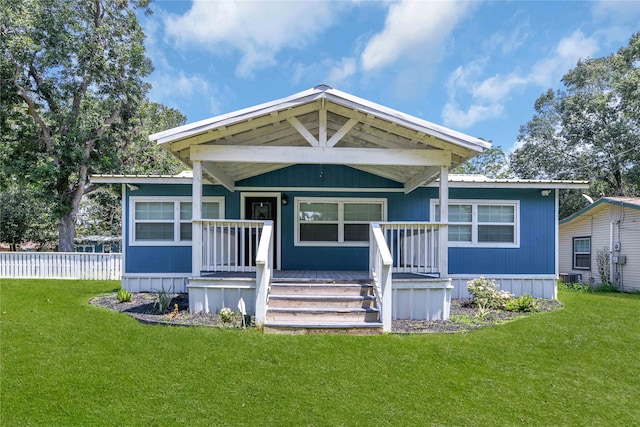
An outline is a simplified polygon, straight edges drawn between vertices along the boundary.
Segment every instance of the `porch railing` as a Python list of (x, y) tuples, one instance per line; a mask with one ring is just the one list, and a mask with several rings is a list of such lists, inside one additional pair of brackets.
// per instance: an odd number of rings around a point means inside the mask
[(386, 222), (378, 223), (393, 259), (392, 271), (399, 273), (413, 273), (438, 274), (441, 270), (439, 264), (439, 234), (440, 224), (428, 222)]
[(202, 267), (204, 271), (227, 272), (256, 272), (256, 254), (258, 250), (260, 238), (265, 226), (265, 221), (239, 220), (201, 220), (196, 222), (200, 223), (202, 227)]

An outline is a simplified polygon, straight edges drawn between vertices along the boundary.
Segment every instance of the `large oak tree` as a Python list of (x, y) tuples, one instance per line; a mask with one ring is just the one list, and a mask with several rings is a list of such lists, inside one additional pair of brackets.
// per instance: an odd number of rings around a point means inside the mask
[[(510, 157), (510, 168), (521, 178), (578, 179), (591, 181), (590, 193), (594, 196), (634, 196), (640, 194), (640, 103), (640, 32), (630, 38), (629, 45), (606, 57), (582, 60), (561, 79), (566, 89), (554, 92), (550, 89), (536, 100), (534, 118), (521, 128), (519, 139), (520, 146)], [(579, 194), (570, 194), (566, 196), (562, 214), (566, 216), (583, 206), (584, 201)]]
[(3, 83), (2, 104), (17, 106), (28, 115), (35, 130), (33, 137), (15, 137), (13, 130), (24, 124), (12, 123), (8, 138), (4, 136), (1, 157), (3, 170), (22, 180), (38, 184), (42, 196), (48, 200), (59, 220), (59, 251), (73, 251), (76, 218), (82, 197), (88, 191), (87, 180), (90, 173), (115, 171), (119, 168), (118, 152), (137, 130), (135, 118), (149, 88), (144, 79), (152, 69), (151, 61), (145, 56), (144, 35), (136, 17), (137, 8), (146, 8), (149, 1), (103, 0), (3, 0), (0, 4), (1, 60), (2, 76), (10, 76), (9, 84)]

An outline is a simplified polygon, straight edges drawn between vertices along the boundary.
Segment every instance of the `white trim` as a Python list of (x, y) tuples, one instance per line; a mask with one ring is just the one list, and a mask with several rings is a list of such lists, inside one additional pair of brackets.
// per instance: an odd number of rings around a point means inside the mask
[(560, 253), (559, 246), (559, 191), (557, 188), (554, 192), (555, 203), (554, 220), (554, 234), (555, 256), (554, 260), (555, 264), (555, 269), (554, 269), (556, 277), (559, 277), (559, 251)]
[[(499, 200), (477, 199), (449, 199), (449, 206), (454, 205), (472, 205), (472, 223), (471, 221), (472, 237), (471, 242), (448, 242), (448, 248), (460, 247), (465, 248), (520, 248), (520, 200)], [(480, 205), (487, 205), (510, 206), (514, 207), (514, 243), (498, 242), (478, 242), (478, 225), (482, 225), (478, 221), (477, 207)], [(430, 218), (436, 219), (435, 214), (436, 212), (435, 207), (439, 199), (430, 199)], [(509, 225), (512, 223), (481, 223), (491, 225)], [(447, 218), (447, 222), (449, 226), (459, 224), (450, 222)], [(442, 217), (439, 221), (443, 222)], [(468, 223), (459, 223), (462, 224), (470, 224)]]
[(240, 218), (244, 220), (245, 219), (245, 199), (248, 197), (274, 197), (278, 200), (276, 202), (278, 206), (277, 211), (277, 234), (276, 238), (277, 256), (277, 265), (274, 267), (278, 270), (281, 270), (281, 265), (282, 255), (281, 257), (282, 245), (281, 221), (282, 203), (281, 198), (282, 192), (250, 192), (242, 191), (240, 199)]
[[(540, 190), (545, 189), (581, 189), (588, 188), (588, 183), (585, 181), (556, 181), (534, 180), (508, 180), (488, 179), (483, 181), (469, 182), (457, 181), (450, 175), (449, 184), (449, 188), (505, 188), (536, 189)], [(147, 176), (135, 175), (91, 175), (90, 182), (98, 184), (120, 184), (124, 183), (137, 184), (192, 184), (192, 176), (157, 176), (151, 175)], [(367, 188), (359, 189), (312, 187), (315, 189), (337, 191), (384, 191), (405, 192), (405, 188)], [(261, 190), (270, 191), (290, 191), (302, 189), (298, 187), (235, 187), (235, 190), (252, 191), (257, 191)], [(421, 187), (436, 188), (439, 186), (439, 182), (435, 181)], [(203, 178), (204, 183), (210, 185), (223, 185), (219, 183), (212, 183)]]
[(325, 187), (236, 187), (236, 190), (241, 191), (272, 191), (277, 190), (283, 192), (340, 192), (347, 193), (345, 192), (356, 193), (404, 193), (405, 191), (403, 187), (377, 188), (347, 188)]
[[(311, 247), (369, 247), (369, 242), (344, 242), (344, 213), (343, 208), (345, 203), (355, 203), (378, 204), (382, 205), (382, 218), (379, 222), (385, 222), (387, 217), (387, 198), (374, 198), (316, 197), (298, 196), (294, 198), (294, 217), (295, 221), (294, 228), (294, 246)], [(338, 242), (331, 241), (305, 242), (300, 241), (299, 204), (304, 202), (317, 203), (338, 203), (339, 217), (337, 222), (338, 226)]]
[[(128, 221), (129, 233), (128, 242), (129, 246), (192, 246), (192, 240), (180, 240), (180, 225), (184, 223), (189, 223), (192, 221), (180, 220), (180, 203), (184, 202), (188, 202), (192, 203), (192, 196), (129, 196), (129, 216)], [(135, 241), (135, 202), (166, 202), (174, 204), (174, 216), (171, 221), (174, 226), (174, 240), (145, 240)], [(225, 196), (209, 196), (201, 198), (203, 202), (217, 202), (219, 205), (219, 219), (224, 219), (225, 211)], [(169, 220), (157, 221), (162, 222), (169, 223)], [(151, 221), (139, 221), (142, 222), (153, 222)]]

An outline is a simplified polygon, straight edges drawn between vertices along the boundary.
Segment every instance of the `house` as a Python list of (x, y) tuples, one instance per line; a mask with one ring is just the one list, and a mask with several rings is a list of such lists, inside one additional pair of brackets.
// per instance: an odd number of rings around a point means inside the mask
[(339, 316), (360, 327), (364, 323), (390, 330), (392, 319), (447, 319), (451, 297), (467, 297), (466, 280), (483, 275), (498, 279), (505, 290), (555, 299), (557, 273), (557, 189), (586, 187), (585, 182), (495, 180), (479, 177), (449, 175), (449, 170), (491, 147), (487, 142), (322, 85), (289, 97), (158, 133), (149, 137), (190, 167), (193, 173), (176, 176), (92, 176), (92, 182), (123, 185), (123, 287), (137, 292), (171, 288), (189, 293), (191, 311), (217, 311), (224, 306), (235, 308), (241, 299), (265, 328), (308, 326), (337, 327)]
[(625, 291), (640, 291), (640, 197), (603, 197), (571, 216), (561, 221), (559, 227), (560, 268), (561, 276), (571, 281), (581, 280), (585, 283), (600, 284), (603, 276), (612, 284)]
[(120, 252), (121, 241), (122, 237), (120, 236), (111, 236), (92, 235), (88, 236), (79, 236), (74, 239), (74, 251), (77, 252), (102, 253), (116, 253)]

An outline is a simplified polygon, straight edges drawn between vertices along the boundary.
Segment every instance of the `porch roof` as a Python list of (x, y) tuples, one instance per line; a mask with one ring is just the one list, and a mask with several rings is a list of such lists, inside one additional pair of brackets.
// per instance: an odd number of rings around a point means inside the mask
[(400, 112), (337, 90), (325, 85), (321, 85), (285, 98), (153, 134), (149, 137), (191, 167), (194, 161), (201, 161), (204, 175), (233, 191), (237, 181), (295, 164), (342, 164), (403, 183), (406, 193), (437, 178), (441, 166), (455, 167), (490, 147), (490, 143)]

